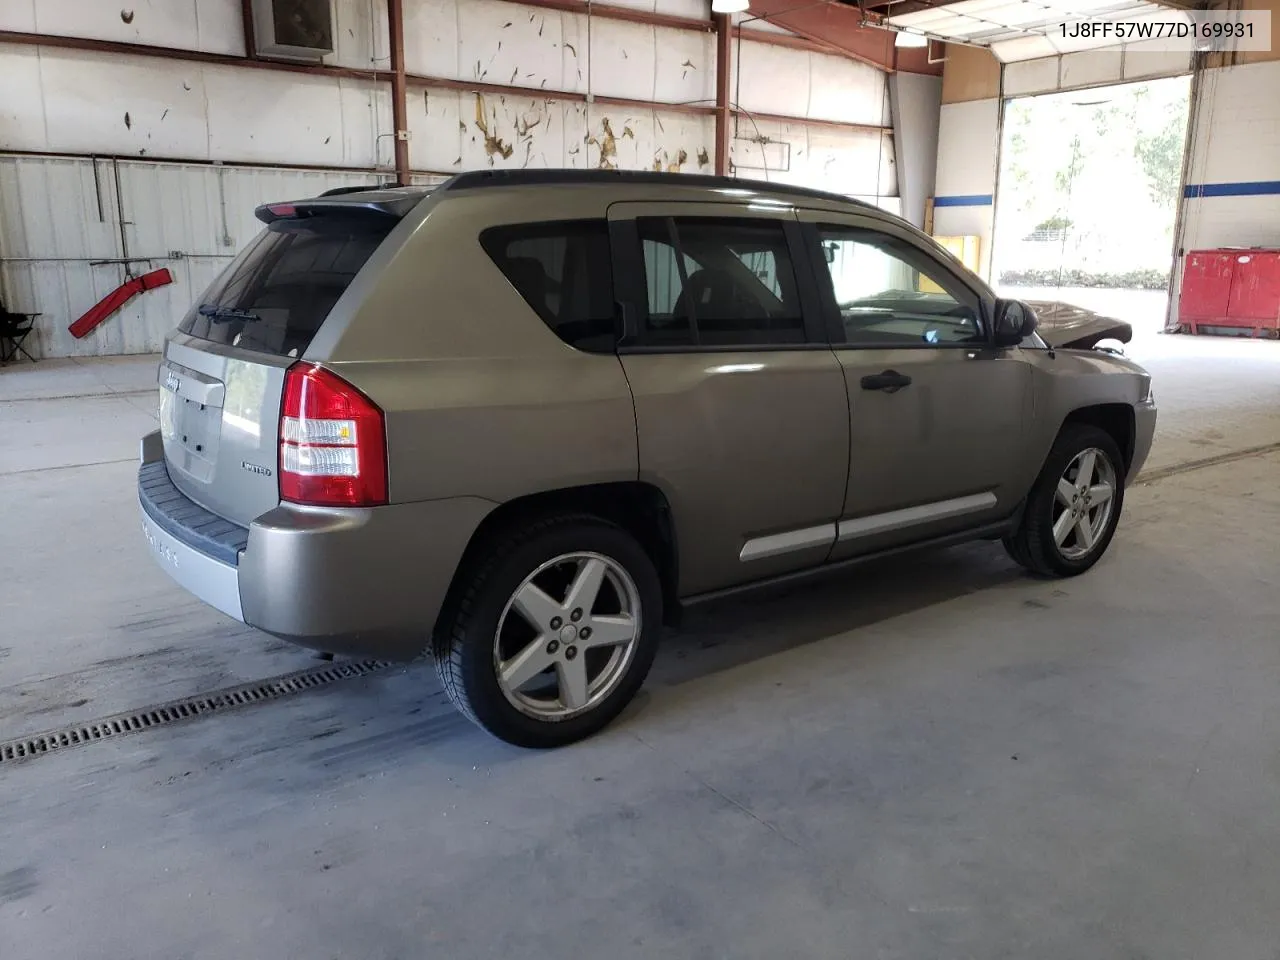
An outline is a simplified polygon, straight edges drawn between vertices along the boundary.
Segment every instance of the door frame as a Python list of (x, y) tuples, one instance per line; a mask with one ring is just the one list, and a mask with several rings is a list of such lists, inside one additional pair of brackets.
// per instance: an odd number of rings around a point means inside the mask
[(833, 349), (855, 349), (860, 346), (849, 341), (836, 299), (832, 280), (821, 251), (820, 228), (824, 226), (841, 227), (883, 234), (907, 244), (931, 264), (936, 265), (949, 281), (967, 291), (977, 300), (984, 338), (982, 342), (952, 343), (913, 343), (893, 344), (892, 349), (945, 349), (985, 347), (993, 345), (993, 319), (996, 298), (992, 292), (974, 283), (950, 263), (953, 256), (940, 245), (922, 242), (920, 237), (892, 222), (875, 216), (852, 213), (840, 213), (810, 208), (799, 208), (796, 212), (808, 259), (818, 287), (827, 335)]
[[(650, 353), (726, 353), (832, 349), (820, 282), (811, 259), (812, 253), (793, 206), (780, 204), (765, 206), (758, 202), (732, 201), (646, 200), (613, 202), (607, 209), (615, 292), (622, 321), (622, 331), (617, 350), (619, 355)], [(698, 219), (757, 220), (781, 224), (786, 241), (801, 307), (806, 340), (798, 343), (723, 344), (645, 344), (642, 338), (648, 307), (643, 251), (637, 219), (664, 219), (669, 221), (681, 217)]]

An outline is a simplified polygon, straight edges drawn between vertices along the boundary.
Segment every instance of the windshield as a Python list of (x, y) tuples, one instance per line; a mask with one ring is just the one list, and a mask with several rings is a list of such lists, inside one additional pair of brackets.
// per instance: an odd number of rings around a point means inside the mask
[(216, 343), (281, 356), (299, 356), (305, 352), (330, 310), (394, 225), (394, 218), (373, 218), (335, 214), (295, 220), (277, 220), (266, 227), (209, 288), (183, 319), (180, 331)]

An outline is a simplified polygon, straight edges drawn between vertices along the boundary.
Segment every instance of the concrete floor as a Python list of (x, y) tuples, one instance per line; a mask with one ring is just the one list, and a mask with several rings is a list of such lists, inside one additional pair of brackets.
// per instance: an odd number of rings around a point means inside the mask
[[(517, 751), (489, 739), (452, 713), (427, 666), (409, 666), (274, 702), (0, 767), (0, 959), (90, 957), (165, 958), (638, 957), (1259, 958), (1280, 956), (1280, 496), (1280, 344), (1150, 336), (1131, 351), (1152, 369), (1162, 419), (1147, 478), (1132, 489), (1113, 551), (1091, 575), (1064, 583), (1024, 579), (998, 548), (984, 543), (866, 568), (828, 584), (699, 610), (664, 647), (647, 688), (619, 724), (591, 742), (548, 755)], [(0, 369), (0, 740), (314, 664), (306, 653), (264, 638), (189, 600), (150, 563), (138, 534), (133, 488), (136, 439), (153, 421), (153, 364), (126, 360)]]

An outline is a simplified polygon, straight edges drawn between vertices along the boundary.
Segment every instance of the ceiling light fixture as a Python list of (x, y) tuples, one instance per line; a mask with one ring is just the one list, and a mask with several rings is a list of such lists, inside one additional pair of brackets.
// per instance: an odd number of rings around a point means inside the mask
[(902, 48), (924, 48), (928, 46), (930, 40), (927, 36), (910, 31), (898, 30), (895, 37), (895, 46)]
[(730, 14), (746, 12), (749, 10), (749, 0), (712, 0), (711, 8), (713, 13), (718, 14)]

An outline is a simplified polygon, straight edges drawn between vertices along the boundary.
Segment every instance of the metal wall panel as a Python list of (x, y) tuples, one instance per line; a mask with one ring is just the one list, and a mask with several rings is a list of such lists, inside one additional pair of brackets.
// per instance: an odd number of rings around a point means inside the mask
[[(165, 336), (229, 260), (261, 227), (252, 214), (258, 204), (316, 194), (328, 188), (372, 182), (371, 174), (251, 168), (52, 157), (0, 156), (0, 297), (15, 310), (42, 312), (28, 345), (36, 356), (50, 357), (145, 353), (158, 350)], [(127, 278), (160, 267), (170, 268), (175, 282), (140, 295), (82, 340), (71, 337), (67, 326)]]
[[(239, 0), (167, 0), (126, 6), (95, 0), (4, 0), (0, 5), (0, 29), (125, 42), (236, 55), (244, 54)], [(340, 0), (341, 4), (362, 0)]]
[[(363, 80), (278, 73), (194, 62), (0, 43), (0, 106), (7, 148), (46, 156), (0, 156), (0, 293), (14, 308), (43, 312), (31, 344), (44, 357), (153, 351), (191, 302), (259, 228), (251, 213), (257, 204), (372, 180), (372, 175), (245, 167), (246, 162), (387, 169), (392, 155), (390, 86)], [(407, 65), (410, 72), (531, 88), (528, 96), (480, 96), (455, 90), (411, 88), (409, 101), (410, 155), (414, 169), (458, 171), (492, 167), (579, 167), (711, 172), (715, 135), (712, 116), (638, 105), (634, 108), (545, 98), (539, 88), (685, 104), (714, 102), (714, 36), (491, 0), (405, 0)], [(864, 130), (744, 117), (732, 156), (741, 175), (891, 199), (898, 192), (891, 137)], [(887, 124), (885, 74), (847, 59), (747, 42), (742, 45), (743, 84), (731, 93), (747, 109), (852, 124)], [(141, 6), (130, 19), (94, 0), (0, 0), (0, 25), (12, 29), (235, 53), (242, 49), (238, 0), (184, 0)], [(378, 0), (334, 0), (336, 52), (327, 62), (388, 67), (385, 5)], [(174, 272), (173, 285), (147, 292), (80, 342), (70, 337), (66, 326), (131, 275), (163, 266)], [(619, 0), (636, 9), (705, 17), (707, 0)], [(96, 162), (55, 153), (137, 158)], [(173, 157), (213, 163), (152, 162), (149, 157)]]

